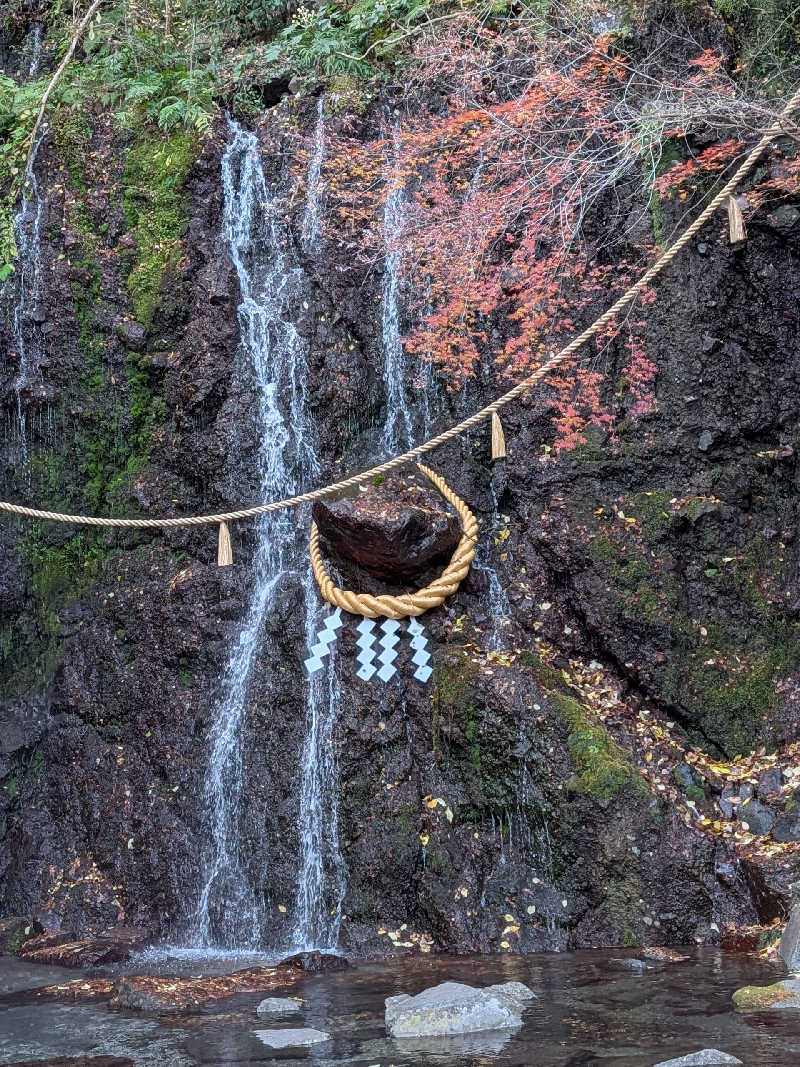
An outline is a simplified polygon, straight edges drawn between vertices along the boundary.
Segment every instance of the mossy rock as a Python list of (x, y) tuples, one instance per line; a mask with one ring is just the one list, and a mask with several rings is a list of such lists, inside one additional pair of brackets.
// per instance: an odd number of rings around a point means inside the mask
[(188, 222), (185, 181), (198, 153), (198, 138), (194, 133), (180, 130), (163, 139), (151, 129), (145, 128), (130, 147), (126, 162), (123, 207), (127, 221), (136, 238), (136, 254), (127, 281), (134, 313), (139, 323), (149, 326), (163, 296), (165, 285), (181, 254), (181, 239)]
[(788, 1008), (800, 1009), (800, 980), (792, 979), (779, 982), (766, 987), (746, 986), (739, 989), (732, 996), (735, 1007), (741, 1011), (763, 1011), (778, 1008), (784, 1009)]
[(42, 932), (42, 927), (37, 921), (24, 917), (11, 917), (0, 920), (0, 955), (13, 955), (17, 954), (26, 941)]
[(554, 700), (570, 729), (567, 743), (577, 773), (568, 786), (571, 791), (589, 794), (599, 799), (608, 800), (621, 793), (643, 796), (646, 790), (629, 755), (617, 743), (603, 725), (592, 723), (584, 710), (575, 699), (558, 694)]

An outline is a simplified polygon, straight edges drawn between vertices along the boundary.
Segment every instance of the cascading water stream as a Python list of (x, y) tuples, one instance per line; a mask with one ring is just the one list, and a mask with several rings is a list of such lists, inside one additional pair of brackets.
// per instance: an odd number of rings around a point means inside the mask
[(313, 146), (308, 168), (306, 186), (306, 205), (302, 221), (301, 234), (304, 249), (308, 252), (313, 252), (319, 242), (320, 234), (320, 222), (322, 206), (322, 193), (321, 170), (325, 155), (324, 97), (320, 95), (317, 104), (317, 119), (314, 131)]
[[(295, 924), (292, 941), (296, 949), (332, 950), (337, 946), (345, 887), (345, 872), (338, 841), (338, 771), (333, 736), (341, 704), (341, 688), (333, 649), (328, 660), (327, 674), (317, 673), (310, 678), (307, 708), (308, 725), (302, 760), (300, 818), (301, 864), (295, 906)], [(315, 641), (317, 590), (311, 575), (304, 585), (308, 645)]]
[(27, 77), (29, 81), (33, 80), (38, 74), (41, 62), (43, 40), (42, 23), (34, 23), (25, 44), (25, 56), (28, 62)]
[[(224, 193), (224, 236), (239, 279), (241, 299), (238, 311), (241, 348), (252, 376), (259, 438), (257, 465), (260, 492), (263, 500), (294, 493), (318, 474), (318, 460), (305, 413), (307, 370), (305, 346), (290, 319), (290, 300), (302, 278), (285, 263), (283, 231), (279, 207), (265, 180), (256, 136), (229, 119), (229, 142), (221, 164)], [(297, 537), (289, 511), (263, 516), (257, 527), (257, 547), (253, 564), (252, 596), (238, 641), (233, 649), (223, 677), (223, 691), (211, 733), (206, 793), (211, 840), (192, 929), (193, 945), (204, 948), (252, 949), (259, 946), (265, 922), (263, 893), (248, 871), (240, 827), (243, 759), (242, 734), (247, 705), (248, 684), (261, 639), (262, 623), (282, 574), (296, 561), (289, 557)]]
[(483, 570), (488, 580), (488, 610), (491, 623), (491, 628), (486, 644), (487, 651), (497, 651), (506, 646), (504, 629), (510, 622), (511, 608), (509, 600), (493, 561), (493, 554), (496, 548), (497, 532), (503, 529), (501, 521), (494, 482), (491, 486), (493, 505), (493, 509), (489, 523), (489, 536), (484, 538), (479, 555), (478, 568)]
[[(43, 203), (35, 170), (36, 158), (47, 130), (42, 130), (35, 141), (24, 177), (19, 208), (13, 220), (13, 231), (17, 252), (14, 272), (7, 286), (8, 298), (13, 307), (12, 322), (14, 345), (17, 357), (17, 372), (13, 384), (16, 406), (16, 425), (15, 430), (22, 456), (22, 465), (27, 470), (28, 448), (28, 427), (23, 395), (39, 371), (41, 352), (41, 335), (36, 313), (41, 294), (41, 243), (40, 238)], [(37, 23), (33, 27), (26, 43), (27, 80), (36, 78), (40, 66), (42, 49), (42, 26)]]
[[(300, 869), (295, 904), (295, 923), (292, 938), (293, 946), (299, 949), (333, 949), (337, 946), (345, 886), (345, 872), (338, 841), (338, 770), (334, 742), (334, 732), (341, 704), (341, 687), (333, 648), (327, 660), (326, 673), (315, 673), (309, 677), (307, 695), (307, 729), (301, 764), (300, 814)], [(324, 101), (320, 96), (306, 184), (307, 200), (302, 222), (301, 236), (305, 250), (312, 254), (319, 244), (321, 201), (320, 176), (325, 154)], [(307, 648), (314, 644), (318, 621), (319, 595), (309, 566), (303, 580)]]
[(405, 230), (405, 190), (397, 175), (397, 157), (400, 149), (399, 134), (394, 130), (393, 137), (394, 152), (386, 167), (386, 179), (390, 190), (385, 203), (382, 228), (385, 256), (385, 265), (382, 284), (381, 323), (386, 399), (386, 415), (381, 437), (381, 442), (386, 452), (392, 454), (410, 446), (414, 437), (413, 421), (406, 394), (406, 381), (407, 371), (402, 340), (399, 293), (402, 261), (401, 245)]
[(36, 319), (36, 311), (41, 293), (41, 252), (40, 235), (43, 204), (35, 171), (36, 158), (45, 133), (41, 133), (35, 142), (24, 180), (19, 210), (14, 218), (13, 229), (17, 252), (15, 270), (10, 282), (11, 298), (13, 302), (12, 328), (18, 363), (18, 369), (13, 385), (16, 403), (17, 421), (17, 433), (24, 462), (27, 462), (27, 423), (23, 394), (39, 371), (41, 351), (41, 335)]

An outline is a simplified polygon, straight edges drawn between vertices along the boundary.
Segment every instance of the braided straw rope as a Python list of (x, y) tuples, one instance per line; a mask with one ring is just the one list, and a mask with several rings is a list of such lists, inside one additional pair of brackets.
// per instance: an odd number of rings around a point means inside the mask
[(478, 526), (476, 519), (469, 507), (447, 484), (444, 479), (426, 466), (419, 463), (418, 467), (453, 507), (461, 519), (462, 535), (450, 561), (439, 577), (429, 585), (412, 593), (397, 595), (374, 595), (346, 590), (335, 585), (329, 575), (321, 553), (319, 531), (316, 523), (312, 522), (310, 538), (310, 555), (313, 573), (323, 598), (331, 604), (352, 613), (372, 618), (380, 616), (396, 619), (419, 615), (442, 604), (446, 598), (454, 593), (468, 573), (474, 557)]
[(677, 240), (620, 298), (586, 329), (529, 375), (497, 399), (463, 421), (408, 451), (372, 468), (333, 484), (291, 497), (229, 512), (173, 518), (144, 518), (128, 519), (64, 514), (0, 501), (0, 510), (27, 517), (80, 525), (113, 527), (170, 528), (236, 521), (314, 501), (348, 488), (362, 484), (407, 464), (469, 430), (487, 419), (549, 375), (583, 345), (598, 333), (642, 292), (675, 258), (753, 168), (761, 155), (773, 139), (791, 126), (790, 115), (800, 107), (800, 89), (798, 89), (731, 177)]

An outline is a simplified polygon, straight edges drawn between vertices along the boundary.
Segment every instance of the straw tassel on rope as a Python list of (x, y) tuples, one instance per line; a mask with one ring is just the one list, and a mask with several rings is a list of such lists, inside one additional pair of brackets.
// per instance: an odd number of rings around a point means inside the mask
[(727, 205), (728, 209), (729, 231), (730, 244), (736, 244), (746, 240), (746, 228), (744, 222), (741, 206), (737, 197), (731, 195), (728, 199)]
[(224, 522), (219, 523), (218, 544), (218, 557), (217, 562), (219, 567), (232, 565), (233, 561), (232, 546), (228, 524)]
[(500, 417), (496, 411), (492, 413), (491, 426), (491, 456), (492, 460), (498, 460), (506, 457), (506, 446), (504, 433)]

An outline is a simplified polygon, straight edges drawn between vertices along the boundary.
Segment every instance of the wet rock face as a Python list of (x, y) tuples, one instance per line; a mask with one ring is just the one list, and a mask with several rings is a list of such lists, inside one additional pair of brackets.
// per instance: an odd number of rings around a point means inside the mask
[(447, 510), (444, 500), (433, 490), (396, 476), (377, 486), (368, 486), (364, 491), (335, 500), (321, 500), (314, 503), (313, 516), (329, 548), (339, 556), (356, 562), (375, 577), (396, 582), (414, 578), (433, 564), (450, 556), (459, 542), (460, 528), (458, 517)]
[[(596, 789), (575, 767), (581, 741), (557, 700), (571, 662), (600, 660), (628, 701), (619, 711), (630, 750), (637, 747), (637, 708), (647, 705), (729, 755), (799, 736), (800, 698), (795, 623), (800, 619), (798, 475), (800, 396), (796, 309), (800, 283), (797, 227), (788, 215), (783, 229), (751, 227), (747, 247), (733, 252), (712, 228), (672, 266), (648, 315), (648, 355), (660, 365), (656, 414), (625, 427), (617, 451), (606, 440), (558, 457), (541, 449), (554, 434), (546, 401), (539, 393), (505, 410), (508, 460), (492, 486), (488, 442), (477, 434), (436, 451), (435, 466), (482, 518), (481, 547), (508, 604), (499, 609), (481, 560), (452, 601), (424, 618), (436, 669), (428, 685), (413, 683), (406, 645), (399, 656), (400, 677), (388, 688), (357, 679), (355, 627), (346, 623), (337, 639), (339, 838), (347, 879), (341, 946), (349, 952), (538, 951), (637, 943), (682, 944), (718, 939), (715, 928), (778, 916), (797, 871), (783, 860), (751, 862), (742, 881), (737, 853), (669, 802), (631, 785)], [(30, 916), (71, 944), (115, 925), (137, 924), (179, 941), (195, 906), (209, 832), (203, 790), (211, 727), (230, 650), (237, 642), (253, 589), (254, 527), (233, 527), (235, 566), (216, 568), (214, 532), (204, 528), (75, 538), (69, 528), (45, 526), (34, 535), (20, 524), (0, 530), (0, 651), (24, 650), (0, 683), (0, 914)], [(189, 175), (182, 251), (151, 323), (134, 321), (126, 278), (135, 243), (122, 211), (126, 143), (99, 117), (86, 158), (96, 159), (88, 217), (100, 253), (89, 263), (71, 214), (67, 171), (49, 141), (40, 150), (47, 221), (43, 231), (48, 404), (30, 411), (33, 483), (27, 488), (14, 448), (0, 447), (1, 496), (76, 511), (95, 510), (87, 496), (109, 447), (86, 412), (123, 409), (114, 440), (139, 434), (128, 413), (149, 392), (158, 414), (146, 457), (100, 506), (147, 515), (215, 511), (257, 499), (257, 435), (251, 386), (238, 354), (237, 278), (220, 237), (222, 126), (203, 145)], [(242, 724), (242, 832), (252, 881), (274, 905), (264, 937), (270, 948), (292, 944), (298, 871), (298, 786), (308, 719), (301, 663), (307, 654), (298, 575), (286, 574), (263, 628)], [(308, 307), (298, 308), (296, 328), (309, 346), (308, 402), (319, 443), (322, 483), (376, 460), (384, 399), (378, 278), (365, 270), (348, 242), (332, 235), (318, 256), (301, 251), (302, 196), (287, 188), (286, 208), (295, 240), (290, 252), (311, 277)], [(414, 580), (448, 556), (458, 539), (458, 523), (421, 477), (413, 490), (406, 473), (315, 511), (331, 552), (376, 583)], [(269, 180), (277, 186), (286, 172), (286, 129), (312, 130), (314, 103), (286, 101), (257, 123)], [(99, 339), (109, 391), (93, 398), (81, 390), (88, 362), (76, 293), (99, 289), (88, 333)], [(772, 827), (775, 841), (800, 837), (797, 816), (789, 811)], [(12, 421), (14, 367), (0, 367), (0, 396)], [(379, 110), (357, 121), (355, 136), (379, 136)], [(443, 387), (436, 414), (442, 426), (457, 417)], [(779, 775), (759, 785), (759, 802), (770, 807)], [(685, 765), (677, 785), (702, 793), (702, 784)], [(558, 652), (550, 667), (538, 661), (538, 639)], [(0, 348), (9, 346), (8, 321), (0, 321)], [(305, 517), (290, 534), (306, 543)], [(217, 994), (193, 988), (186, 1003)]]

